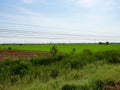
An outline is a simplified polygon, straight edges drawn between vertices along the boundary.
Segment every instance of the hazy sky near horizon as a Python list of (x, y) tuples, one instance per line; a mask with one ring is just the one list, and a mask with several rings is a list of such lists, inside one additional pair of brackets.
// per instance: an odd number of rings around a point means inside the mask
[(102, 41), (119, 42), (120, 40), (120, 0), (0, 0), (0, 43), (39, 43), (60, 42), (64, 42), (62, 43), (69, 42), (97, 42)]

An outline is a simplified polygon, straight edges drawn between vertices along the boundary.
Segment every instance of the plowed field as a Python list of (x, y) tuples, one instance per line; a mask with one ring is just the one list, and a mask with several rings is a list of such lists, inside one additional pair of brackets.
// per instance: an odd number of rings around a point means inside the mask
[(16, 59), (21, 58), (25, 58), (26, 59), (31, 58), (36, 56), (41, 57), (51, 56), (51, 54), (50, 53), (42, 52), (31, 51), (17, 50), (9, 50), (5, 49), (7, 50), (0, 50), (0, 61), (1, 61), (7, 58)]

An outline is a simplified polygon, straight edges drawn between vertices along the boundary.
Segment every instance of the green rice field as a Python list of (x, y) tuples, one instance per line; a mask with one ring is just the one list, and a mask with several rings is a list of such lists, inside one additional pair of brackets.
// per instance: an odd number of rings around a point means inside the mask
[[(108, 44), (110, 45), (102, 44), (104, 45), (96, 44), (55, 44), (57, 46), (59, 51), (59, 52), (68, 53), (72, 52), (72, 49), (75, 48), (76, 49), (76, 53), (79, 53), (85, 49), (89, 49), (94, 52), (99, 51), (114, 50), (120, 50), (120, 44)], [(0, 48), (1, 49), (8, 49), (10, 46), (12, 49), (19, 50), (27, 50), (36, 51), (49, 52), (51, 47), (54, 45), (54, 44), (10, 44), (2, 45), (1, 43)]]

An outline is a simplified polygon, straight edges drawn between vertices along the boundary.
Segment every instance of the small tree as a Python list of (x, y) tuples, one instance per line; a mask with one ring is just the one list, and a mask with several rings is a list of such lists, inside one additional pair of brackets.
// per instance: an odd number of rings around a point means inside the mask
[(100, 42), (98, 43), (101, 45), (104, 43)]
[(50, 49), (50, 53), (54, 56), (58, 54), (58, 49), (56, 45), (55, 45), (51, 48)]
[(76, 49), (74, 47), (72, 50), (72, 53), (75, 53)]
[(106, 45), (109, 45), (109, 42), (107, 40)]
[(13, 48), (9, 47), (7, 48), (10, 50)]

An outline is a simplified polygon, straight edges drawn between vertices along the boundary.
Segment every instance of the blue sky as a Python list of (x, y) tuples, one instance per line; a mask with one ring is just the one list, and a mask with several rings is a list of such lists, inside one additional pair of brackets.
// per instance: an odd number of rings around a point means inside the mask
[(118, 0), (0, 0), (0, 43), (39, 43), (60, 42), (64, 42), (62, 43), (69, 42), (97, 42), (101, 41), (105, 42), (106, 41), (115, 42), (119, 42), (120, 40), (120, 1)]

